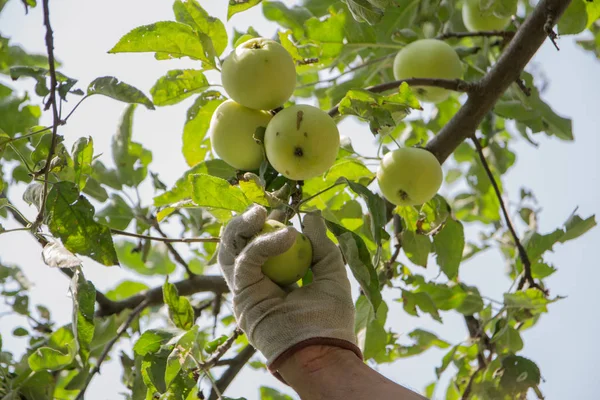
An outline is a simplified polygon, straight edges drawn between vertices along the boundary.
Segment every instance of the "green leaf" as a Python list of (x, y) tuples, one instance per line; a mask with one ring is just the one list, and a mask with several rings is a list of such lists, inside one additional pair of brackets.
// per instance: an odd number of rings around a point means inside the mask
[(90, 346), (95, 332), (94, 317), (94, 313), (96, 297), (96, 290), (92, 282), (85, 279), (81, 270), (77, 270), (72, 280), (70, 289), (72, 294), (73, 304), (73, 330), (75, 338), (79, 348), (79, 353), (84, 364), (87, 364), (88, 359), (90, 352)]
[(29, 335), (29, 333), (26, 328), (20, 327), (18, 327), (14, 329), (12, 333), (14, 337), (23, 337)]
[[(241, 179), (239, 182), (239, 186), (242, 191), (248, 200), (254, 203), (262, 205), (266, 207), (270, 206), (269, 198), (266, 193), (263, 187), (258, 184), (255, 180), (251, 179), (246, 181)], [(276, 201), (275, 199), (272, 201)]]
[(344, 0), (348, 7), (354, 18), (358, 22), (365, 22), (371, 25), (374, 25), (381, 21), (384, 14), (383, 10), (372, 5), (369, 1), (365, 0)]
[(194, 325), (195, 320), (194, 315), (194, 311), (187, 297), (179, 296), (176, 286), (166, 281), (163, 286), (163, 299), (168, 308), (170, 317), (173, 322), (179, 329), (190, 330)]
[(156, 353), (160, 349), (163, 344), (167, 343), (170, 339), (174, 337), (174, 333), (169, 331), (154, 329), (149, 329), (144, 332), (136, 342), (133, 347), (133, 351), (140, 356), (144, 356), (148, 354)]
[(440, 315), (436, 306), (429, 294), (422, 292), (414, 293), (406, 290), (402, 290), (402, 298), (404, 310), (409, 314), (415, 316), (419, 316), (417, 309), (417, 307), (423, 312), (430, 314), (432, 318), (439, 322), (442, 322)]
[[(147, 398), (153, 398), (155, 392), (161, 393), (165, 393), (167, 389), (165, 379), (166, 366), (168, 357), (170, 353), (170, 349), (164, 348), (158, 352), (145, 355), (142, 361), (141, 368), (141, 374), (144, 382), (147, 387), (150, 394)], [(169, 398), (166, 394), (165, 397)]]
[(193, 187), (192, 198), (195, 204), (202, 207), (209, 207), (234, 211), (240, 212), (245, 210), (251, 203), (245, 196), (241, 189), (235, 186), (231, 186), (226, 180), (205, 174), (197, 174), (191, 176), (192, 183)]
[(238, 13), (242, 12), (255, 6), (259, 4), (263, 0), (230, 0), (229, 3), (227, 13), (227, 21), (234, 15)]
[(117, 169), (117, 173), (120, 182), (127, 186), (134, 187), (138, 186), (147, 176), (147, 167), (152, 160), (152, 153), (142, 147), (142, 145), (131, 141), (132, 134), (133, 114), (137, 106), (133, 104), (126, 109), (123, 115), (121, 123), (117, 132), (113, 137), (112, 144), (113, 159)]
[(195, 30), (203, 33), (209, 36), (215, 51), (217, 55), (221, 55), (227, 46), (227, 33), (224, 24), (220, 19), (212, 17), (208, 14), (196, 0), (176, 0), (173, 6), (173, 10), (177, 21), (189, 25)]
[(14, 299), (14, 301), (12, 305), (14, 311), (19, 314), (24, 315), (29, 315), (29, 308), (28, 310), (29, 303), (29, 297), (26, 295), (16, 295)]
[(160, 106), (172, 105), (180, 102), (193, 94), (205, 90), (209, 85), (208, 81), (202, 71), (190, 69), (184, 70), (174, 70), (168, 71), (166, 75), (160, 78), (151, 89), (152, 99), (155, 105)]
[(41, 347), (34, 351), (27, 359), (29, 367), (34, 371), (46, 370), (53, 371), (60, 370), (70, 364), (74, 359), (75, 354), (72, 348), (69, 346), (66, 354), (62, 352), (49, 347)]
[(388, 310), (387, 304), (382, 301), (378, 309), (377, 314), (373, 311), (373, 307), (369, 301), (365, 296), (360, 296), (357, 301), (356, 307), (355, 331), (357, 338), (358, 344), (363, 352), (364, 359), (367, 360), (376, 357), (379, 353), (384, 351), (387, 344), (387, 333), (384, 328)]
[(339, 111), (341, 115), (356, 115), (368, 121), (373, 134), (386, 133), (396, 127), (400, 121), (404, 119), (409, 113), (411, 109), (421, 109), (417, 99), (414, 96), (405, 82), (399, 88), (399, 93), (388, 95), (382, 95), (374, 93), (361, 89), (354, 89), (347, 92), (345, 97), (341, 101), (339, 105)]
[(172, 189), (154, 198), (154, 205), (157, 207), (174, 204), (183, 200), (191, 199), (192, 195), (193, 187), (190, 177), (197, 174), (206, 174), (224, 179), (230, 179), (236, 177), (236, 170), (220, 159), (214, 159), (201, 162), (185, 172), (182, 177), (178, 179)]
[(518, 330), (506, 324), (506, 320), (499, 320), (497, 326), (497, 331), (491, 339), (492, 343), (495, 343), (496, 350), (499, 354), (512, 353), (516, 353), (523, 349), (523, 341)]
[(227, 335), (221, 335), (221, 336), (209, 342), (204, 346), (204, 350), (209, 354), (210, 354), (214, 353), (217, 348), (221, 345), (227, 341), (228, 337)]
[(145, 259), (139, 248), (138, 250), (133, 242), (122, 241), (116, 243), (116, 251), (120, 262), (127, 268), (131, 269), (140, 274), (148, 276), (155, 275), (167, 275), (172, 273), (176, 267), (174, 263), (170, 260), (168, 250), (164, 243), (159, 243), (152, 245)]
[(106, 76), (97, 78), (89, 84), (87, 91), (88, 96), (96, 94), (100, 94), (122, 102), (134, 104), (136, 103), (145, 105), (149, 109), (154, 109), (154, 106), (145, 94), (138, 89), (130, 85), (120, 81), (116, 78), (111, 76)]
[(541, 291), (535, 288), (531, 288), (524, 291), (519, 291), (515, 293), (504, 293), (504, 304), (508, 307), (519, 309), (525, 309), (529, 310), (533, 313), (547, 312), (547, 305), (556, 300), (548, 300)]
[(101, 161), (97, 160), (92, 164), (94, 177), (99, 183), (106, 185), (111, 188), (119, 190), (123, 189), (122, 188), (122, 184), (119, 180), (119, 175), (115, 169), (107, 169)]
[(263, 1), (262, 6), (263, 15), (267, 19), (274, 22), (283, 27), (291, 30), (296, 39), (300, 39), (304, 37), (304, 22), (313, 16), (305, 7), (296, 6), (289, 8), (282, 2), (278, 1)]
[(585, 0), (573, 0), (562, 15), (558, 22), (558, 31), (559, 35), (563, 35), (576, 34), (580, 33), (586, 29), (588, 21), (588, 15)]
[(195, 348), (198, 331), (198, 326), (193, 326), (193, 328), (179, 337), (173, 349), (167, 359), (165, 374), (165, 382), (168, 388), (177, 377), (186, 363), (190, 363), (188, 357)]
[(38, 96), (43, 97), (49, 94), (50, 90), (48, 89), (47, 84), (48, 69), (46, 68), (30, 66), (15, 66), (10, 68), (10, 76), (12, 80), (16, 80), (22, 77), (30, 77), (36, 79), (35, 92)]
[(114, 288), (105, 293), (106, 297), (111, 300), (116, 301), (123, 300), (135, 295), (141, 292), (149, 289), (149, 286), (143, 283), (129, 280), (126, 280), (121, 282)]
[(52, 234), (61, 239), (65, 247), (71, 252), (88, 256), (106, 266), (117, 265), (118, 261), (109, 228), (94, 221), (94, 208), (86, 198), (80, 195), (76, 185), (70, 182), (56, 182), (50, 189), (45, 207), (48, 220), (48, 226)]
[(408, 357), (420, 354), (432, 347), (436, 347), (443, 349), (450, 347), (449, 343), (439, 338), (433, 333), (420, 329), (415, 329), (407, 335), (416, 343), (408, 346), (398, 346), (397, 353), (399, 357)]
[(536, 262), (531, 265), (531, 269), (532, 277), (535, 279), (542, 279), (547, 277), (551, 275), (555, 272), (556, 272), (556, 268), (552, 266), (542, 262)]
[(426, 268), (429, 253), (431, 248), (431, 242), (428, 236), (418, 234), (410, 230), (404, 230), (402, 233), (402, 248), (407, 257), (415, 264)]
[(584, 220), (580, 217), (574, 213), (573, 213), (565, 223), (565, 234), (561, 237), (559, 241), (563, 243), (567, 241), (572, 240), (584, 234), (591, 229), (596, 226), (595, 215), (592, 216)]
[(319, 56), (323, 62), (334, 58), (338, 56), (344, 47), (346, 20), (346, 14), (342, 13), (328, 15), (330, 16), (326, 19), (321, 20), (315, 16), (305, 21), (305, 30), (307, 38), (314, 42), (314, 44), (320, 46), (320, 52)]
[(538, 366), (532, 361), (524, 357), (513, 355), (509, 355), (502, 360), (503, 373), (500, 379), (500, 386), (511, 394), (516, 394), (525, 393), (530, 388), (539, 385), (541, 376)]
[(75, 182), (78, 186), (80, 190), (83, 190), (86, 184), (88, 178), (92, 173), (93, 149), (93, 140), (91, 136), (88, 138), (81, 138), (77, 140), (73, 146), (72, 155), (74, 163), (75, 177)]
[(203, 145), (204, 140), (209, 127), (212, 116), (215, 110), (225, 99), (218, 91), (206, 91), (197, 97), (194, 103), (187, 111), (187, 117), (183, 133), (183, 143), (182, 152), (189, 166), (193, 166), (204, 160), (208, 147)]
[(375, 243), (379, 247), (381, 247), (382, 233), (384, 230), (387, 223), (386, 212), (386, 206), (385, 201), (382, 197), (377, 195), (370, 191), (367, 187), (344, 178), (339, 178), (342, 180), (348, 185), (351, 190), (362, 197), (365, 202), (370, 213), (371, 225), (371, 230)]
[(293, 398), (287, 395), (281, 393), (277, 390), (276, 389), (264, 386), (260, 386), (260, 400), (293, 400)]
[(54, 394), (56, 381), (53, 373), (45, 370), (40, 370), (28, 376), (19, 389), (19, 393), (14, 392), (16, 397), (10, 397), (10, 395), (4, 398), (7, 400), (19, 400), (22, 398), (29, 400), (41, 400), (52, 399)]
[(437, 257), (437, 262), (441, 269), (450, 280), (455, 279), (458, 275), (459, 266), (461, 261), (465, 243), (464, 229), (462, 223), (453, 219), (448, 219), (444, 227), (434, 237), (433, 243)]
[(200, 60), (213, 68), (217, 67), (215, 61), (216, 54), (209, 37), (206, 34), (195, 32), (189, 25), (172, 21), (162, 21), (152, 24), (138, 27), (123, 36), (119, 41), (108, 53), (137, 52), (155, 52), (158, 59), (169, 59), (174, 58), (189, 57), (193, 60)]
[(39, 106), (24, 104), (28, 99), (27, 97), (20, 98), (16, 97), (12, 97), (1, 100), (0, 103), (0, 116), (2, 116), (2, 124), (1, 129), (7, 134), (12, 137), (14, 137), (16, 133), (24, 132), (32, 126), (38, 125), (39, 118), (41, 115), (41, 111)]
[[(439, 195), (435, 195), (434, 198), (422, 205), (416, 224), (419, 233), (429, 235), (437, 232), (440, 227), (442, 227), (450, 215), (450, 207), (444, 198)], [(406, 208), (410, 208), (414, 211), (414, 207), (404, 207)], [(411, 216), (412, 218), (412, 211)]]
[(132, 208), (122, 197), (115, 193), (110, 195), (110, 201), (108, 205), (97, 213), (98, 219), (104, 224), (114, 229), (125, 230), (129, 225), (132, 219), (136, 217)]
[(343, 227), (328, 220), (325, 220), (327, 227), (336, 237), (343, 255), (352, 272), (374, 309), (378, 309), (382, 300), (377, 273), (372, 263), (369, 251), (361, 237), (355, 233), (350, 231)]

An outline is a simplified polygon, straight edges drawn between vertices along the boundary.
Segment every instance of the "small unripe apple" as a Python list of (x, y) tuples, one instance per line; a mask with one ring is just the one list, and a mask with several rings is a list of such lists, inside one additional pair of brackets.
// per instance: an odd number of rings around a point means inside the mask
[[(394, 75), (397, 80), (413, 78), (460, 79), (463, 74), (463, 68), (459, 57), (455, 50), (449, 45), (441, 40), (431, 39), (422, 39), (413, 42), (401, 49), (396, 56), (394, 61), (393, 68)], [(451, 92), (442, 88), (427, 86), (414, 86), (413, 88), (418, 99), (424, 102), (438, 103), (448, 98)]]
[(467, 0), (463, 3), (462, 14), (463, 22), (468, 31), (474, 32), (479, 31), (502, 30), (507, 26), (511, 19), (511, 16), (502, 18), (498, 17), (492, 13), (482, 11), (480, 7), (480, 0)]
[[(296, 239), (291, 248), (284, 253), (270, 258), (262, 265), (262, 272), (273, 281), (280, 285), (289, 285), (303, 278), (311, 264), (312, 260), (312, 246), (308, 238), (300, 232), (296, 231)], [(271, 233), (287, 227), (282, 223), (275, 220), (267, 220), (259, 235)]]
[(402, 206), (420, 205), (434, 197), (442, 184), (443, 174), (440, 163), (432, 153), (424, 149), (418, 148), (402, 148), (386, 154), (382, 160), (377, 173), (378, 184), (383, 195), (391, 203)]
[(333, 165), (337, 156), (340, 142), (339, 132), (336, 123), (327, 113), (318, 108), (308, 105), (295, 105), (284, 109), (275, 115), (267, 127), (264, 140), (266, 156), (275, 170), (287, 178), (294, 180), (305, 180), (321, 175)]
[(296, 73), (294, 60), (284, 47), (272, 40), (261, 38), (255, 38), (239, 44), (235, 49), (224, 61), (222, 67), (222, 83), (229, 96), (238, 103), (250, 108), (260, 110), (271, 110), (283, 105), (293, 94), (296, 84)]
[(227, 100), (218, 106), (214, 112), (210, 122), (209, 131), (212, 149), (226, 163), (239, 170), (254, 170), (259, 168), (264, 158), (264, 153), (261, 145), (255, 141), (254, 134), (258, 128), (266, 128), (272, 117), (268, 112), (251, 109), (243, 106), (232, 100)]

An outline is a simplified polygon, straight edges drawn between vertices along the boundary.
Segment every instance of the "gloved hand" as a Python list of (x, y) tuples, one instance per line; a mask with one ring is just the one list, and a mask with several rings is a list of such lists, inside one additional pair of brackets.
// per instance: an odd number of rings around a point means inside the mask
[(291, 227), (254, 238), (262, 228), (267, 218), (266, 208), (254, 206), (243, 214), (231, 220), (224, 230), (221, 239), (218, 260), (233, 297), (234, 314), (240, 327), (246, 334), (250, 343), (266, 357), (269, 370), (274, 373), (283, 362), (295, 352), (309, 345), (327, 345), (340, 347), (351, 350), (362, 359), (362, 354), (356, 344), (354, 329), (354, 306), (351, 296), (351, 289), (340, 251), (326, 235), (326, 228), (319, 214), (307, 214), (303, 221), (303, 230), (313, 246), (313, 283), (297, 288), (281, 288), (262, 273), (261, 268), (267, 258), (286, 252), (294, 243), (295, 233)]

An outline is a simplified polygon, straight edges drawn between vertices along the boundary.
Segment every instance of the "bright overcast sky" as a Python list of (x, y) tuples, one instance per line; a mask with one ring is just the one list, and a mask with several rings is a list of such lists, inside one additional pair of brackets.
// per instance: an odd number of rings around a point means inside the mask
[[(576, 206), (582, 218), (600, 212), (599, 143), (600, 65), (591, 53), (586, 53), (575, 45), (573, 37), (564, 37), (559, 42), (562, 51), (558, 52), (546, 42), (533, 62), (551, 81), (543, 97), (559, 113), (573, 118), (576, 142), (567, 143), (538, 134), (535, 138), (541, 145), (536, 149), (522, 141), (513, 146), (517, 151), (517, 163), (506, 176), (505, 190), (515, 202), (521, 186), (532, 188), (543, 209), (540, 218), (540, 231), (545, 233), (562, 225)], [(560, 269), (547, 282), (552, 294), (568, 298), (550, 306), (550, 313), (543, 316), (537, 326), (523, 334), (525, 345), (522, 355), (537, 362), (546, 381), (540, 386), (548, 400), (581, 399), (596, 399), (600, 390), (600, 380), (592, 380), (600, 353), (596, 339), (600, 326), (597, 309), (600, 300), (598, 260), (600, 256), (600, 229), (596, 228), (583, 237), (564, 245), (557, 245), (547, 260)], [(200, 67), (190, 60), (155, 61), (151, 54), (106, 54), (122, 35), (137, 26), (173, 18), (170, 1), (128, 0), (87, 1), (53, 0), (50, 4), (57, 56), (63, 64), (61, 71), (78, 80), (84, 89), (95, 77), (113, 75), (147, 93), (156, 80), (170, 69)], [(181, 134), (186, 111), (193, 100), (152, 111), (137, 107), (132, 138), (152, 150), (154, 159), (151, 168), (170, 186), (186, 168), (181, 152)], [(70, 321), (71, 301), (68, 296), (68, 282), (63, 275), (43, 265), (39, 245), (24, 232), (0, 236), (0, 255), (4, 263), (18, 263), (35, 285), (31, 292), (31, 304), (43, 303), (49, 307), (58, 326)], [(86, 100), (60, 132), (66, 139), (67, 149), (80, 136), (93, 136), (96, 154), (103, 153), (102, 162), (110, 164), (110, 140), (126, 105), (99, 95)], [(21, 2), (12, 0), (0, 16), (0, 32), (31, 52), (45, 52), (41, 5), (25, 16)], [(418, 327), (436, 332), (440, 337), (454, 344), (465, 339), (466, 333), (461, 316), (443, 313), (444, 326), (426, 317), (420, 319), (407, 316), (393, 299), (399, 294), (387, 290), (385, 297), (389, 305), (388, 324), (406, 340), (405, 334)], [(478, 285), (484, 295), (498, 300), (510, 285), (500, 253), (492, 249), (462, 265), (461, 276), (465, 283)], [(381, 372), (395, 381), (420, 391), (435, 378), (434, 368), (440, 364), (444, 351), (431, 350), (422, 355), (379, 367)], [(86, 398), (93, 400), (121, 398), (120, 363), (116, 359), (103, 365), (101, 374), (95, 378)], [(258, 399), (258, 386), (284, 387), (267, 373), (246, 368), (227, 391), (228, 396)], [(124, 278), (135, 279), (134, 275), (123, 269), (105, 268), (86, 260), (83, 270), (99, 289), (106, 290)], [(234, 26), (243, 31), (250, 23), (264, 36), (271, 36), (276, 26), (265, 21), (259, 7), (234, 17), (227, 25), (229, 32)], [(347, 119), (340, 128), (366, 155), (375, 153), (371, 135), (365, 125)], [(25, 340), (12, 337), (11, 332), (18, 325), (28, 325), (22, 318), (9, 316), (0, 318), (0, 331), (6, 348), (20, 355), (27, 345)], [(200, 0), (201, 4), (213, 15), (225, 19), (227, 1)], [(141, 191), (147, 205), (151, 203), (152, 190), (146, 187)], [(36, 214), (21, 202), (17, 204), (31, 216)], [(436, 267), (433, 259), (428, 276), (436, 276)], [(162, 284), (162, 278), (155, 278), (150, 284)], [(124, 341), (122, 348), (131, 350), (131, 345)], [(42, 124), (51, 124), (47, 114)], [(0, 303), (0, 314), (8, 308)], [(436, 398), (445, 398), (440, 390)], [(477, 234), (471, 227), (468, 232)]]

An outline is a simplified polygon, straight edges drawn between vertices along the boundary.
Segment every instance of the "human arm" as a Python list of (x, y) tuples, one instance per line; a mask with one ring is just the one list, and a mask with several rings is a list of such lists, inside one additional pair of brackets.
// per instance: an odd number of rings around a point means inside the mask
[[(327, 236), (327, 230), (321, 216), (317, 214), (307, 214), (303, 221), (303, 231), (310, 241), (313, 249), (312, 267), (313, 281), (301, 287), (280, 287), (262, 274), (261, 267), (268, 258), (286, 252), (294, 242), (296, 234), (292, 227), (257, 237), (267, 218), (265, 208), (255, 206), (245, 213), (231, 221), (224, 231), (219, 252), (219, 263), (233, 295), (233, 309), (238, 325), (246, 334), (249, 342), (266, 356), (269, 370), (294, 388), (305, 400), (332, 399), (383, 399), (420, 400), (424, 398), (392, 382), (364, 364), (354, 331), (354, 316), (355, 312), (350, 285), (340, 250)], [(359, 397), (347, 397), (352, 394)], [(372, 397), (375, 392), (379, 397)]]
[(400, 400), (426, 400), (426, 398), (388, 379), (365, 364), (350, 351), (338, 347), (317, 345), (307, 347), (295, 353), (285, 361), (279, 369), (279, 372), (285, 380), (300, 396), (304, 400), (387, 400), (391, 399)]

